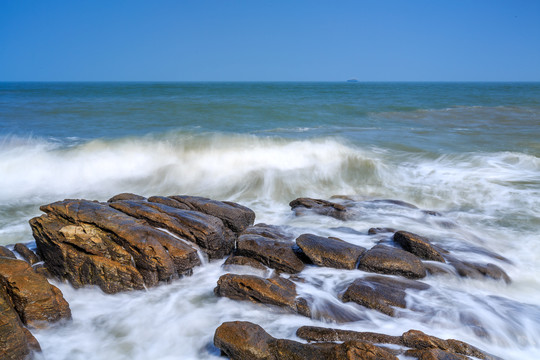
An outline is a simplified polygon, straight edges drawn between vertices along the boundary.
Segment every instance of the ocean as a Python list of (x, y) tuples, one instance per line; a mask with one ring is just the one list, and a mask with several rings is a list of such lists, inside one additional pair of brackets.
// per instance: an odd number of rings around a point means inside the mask
[[(427, 293), (408, 295), (407, 306), (396, 318), (337, 300), (340, 290), (363, 272), (309, 266), (303, 274), (307, 281), (298, 287), (301, 294), (324, 298), (359, 320), (342, 324), (285, 313), (278, 309), (214, 296), (213, 289), (223, 270), (223, 260), (208, 262), (194, 270), (194, 275), (144, 291), (107, 295), (95, 288), (74, 289), (66, 283), (56, 283), (72, 308), (73, 322), (34, 331), (46, 360), (130, 359), (219, 359), (219, 351), (212, 344), (213, 332), (223, 321), (244, 320), (259, 324), (275, 337), (294, 339), (298, 326), (312, 325), (399, 335), (412, 328), (438, 337), (461, 339), (504, 359), (540, 359), (540, 83), (255, 83), (0, 83), (0, 246), (23, 242), (35, 247), (28, 220), (41, 214), (38, 206), (70, 197), (104, 201), (117, 193), (131, 192), (145, 196), (187, 194), (237, 202), (256, 211), (256, 223), (281, 225), (296, 235), (309, 232), (323, 236), (335, 236), (363, 247), (371, 247), (382, 237), (366, 235), (370, 227), (390, 227), (422, 234), (464, 259), (498, 265), (506, 271), (513, 282), (432, 275), (423, 280), (432, 287)], [(299, 196), (326, 199), (340, 194), (359, 200), (356, 218), (345, 221), (314, 215), (295, 217), (288, 204)], [(378, 199), (401, 200), (440, 214), (432, 217), (417, 209), (367, 201)]]

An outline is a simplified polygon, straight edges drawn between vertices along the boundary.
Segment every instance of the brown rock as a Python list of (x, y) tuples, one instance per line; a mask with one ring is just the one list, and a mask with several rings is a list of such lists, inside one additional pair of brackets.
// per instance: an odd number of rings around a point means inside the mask
[(7, 248), (3, 246), (0, 246), (0, 257), (6, 257), (15, 259), (16, 257), (14, 253), (10, 250)]
[(325, 238), (310, 234), (303, 234), (296, 239), (296, 243), (308, 258), (315, 264), (319, 266), (323, 266), (341, 269), (354, 269), (357, 267), (358, 259), (366, 250), (365, 248), (351, 244), (339, 239), (333, 238)]
[(146, 198), (142, 196), (131, 193), (121, 193), (110, 198), (107, 202), (113, 202), (125, 200), (146, 200)]
[(406, 251), (383, 245), (376, 245), (361, 256), (359, 263), (359, 269), (366, 271), (387, 274), (401, 275), (410, 278), (422, 278), (426, 276), (426, 271), (420, 259), (414, 255)]
[(277, 277), (266, 279), (251, 275), (226, 274), (221, 276), (214, 291), (216, 295), (230, 298), (236, 300), (249, 300), (253, 302), (280, 306), (309, 317), (308, 307), (304, 299), (297, 298), (296, 287), (294, 283), (282, 277)]
[(290, 202), (289, 206), (290, 206), (297, 216), (302, 215), (307, 211), (305, 210), (311, 211), (317, 214), (329, 216), (333, 217), (340, 220), (346, 220), (350, 218), (350, 215), (347, 210), (345, 206), (339, 204), (324, 200), (320, 199), (302, 198), (298, 198)]
[(498, 266), (491, 263), (486, 264), (482, 264), (463, 261), (459, 260), (454, 257), (450, 257), (449, 262), (456, 270), (458, 274), (462, 277), (468, 277), (476, 279), (480, 279), (485, 277), (489, 277), (496, 280), (502, 280), (508, 283), (512, 283), (510, 278), (503, 269)]
[(296, 335), (301, 338), (308, 341), (325, 342), (331, 341), (332, 342), (341, 342), (355, 340), (378, 344), (389, 344), (404, 345), (400, 336), (392, 336), (378, 333), (368, 332), (358, 332), (354, 331), (337, 329), (308, 326), (302, 326), (297, 330)]
[(17, 314), (4, 297), (0, 295), (0, 358), (7, 360), (24, 360), (36, 346), (35, 342), (30, 342), (29, 332), (24, 328)]
[(424, 349), (420, 350), (416, 349), (412, 350), (407, 350), (405, 353), (406, 356), (416, 358), (420, 360), (470, 360), (470, 358), (466, 356), (449, 352), (434, 348), (430, 348), (428, 349)]
[(393, 233), (397, 231), (393, 228), (389, 228), (383, 227), (385, 228), (377, 227), (375, 228), (370, 228), (368, 231), (368, 235), (373, 235), (381, 233)]
[(390, 316), (396, 315), (393, 307), (406, 308), (406, 303), (405, 298), (407, 289), (422, 290), (428, 289), (430, 285), (417, 281), (401, 279), (396, 279), (380, 276), (371, 276), (355, 280), (346, 290), (342, 297), (342, 302), (348, 302), (352, 301), (358, 304), (381, 312)]
[[(225, 227), (223, 223), (219, 218), (196, 211), (186, 210), (171, 207), (160, 203), (156, 203), (139, 201), (122, 201), (110, 204), (111, 207), (124, 213), (139, 219), (143, 219), (153, 226), (165, 228), (177, 235), (181, 238), (197, 244), (212, 259), (221, 258), (229, 254), (232, 250), (234, 246), (234, 236), (230, 230)], [(179, 242), (177, 238), (172, 242)]]
[(153, 196), (149, 198), (148, 199), (149, 202), (159, 203), (168, 206), (179, 209), (188, 210), (192, 210), (192, 208), (191, 208), (185, 204), (182, 203), (169, 197), (161, 196)]
[(227, 356), (234, 360), (268, 360), (275, 359), (274, 355), (270, 353), (269, 341), (273, 339), (263, 328), (258, 325), (248, 322), (234, 321), (236, 322), (225, 322), (217, 328), (214, 337), (214, 345), (222, 351)]
[(275, 240), (272, 240), (262, 236), (247, 234), (239, 236), (237, 244), (236, 254), (239, 255), (253, 258), (265, 265), (276, 270), (293, 274), (302, 271), (305, 265), (298, 257), (293, 250), (292, 244)]
[(428, 239), (419, 235), (404, 231), (397, 231), (394, 235), (393, 240), (401, 246), (405, 250), (425, 260), (439, 261), (444, 263), (445, 261), (441, 253), (434, 248), (430, 243)]
[(24, 244), (20, 243), (16, 243), (14, 247), (14, 250), (18, 253), (31, 265), (33, 265), (39, 262), (40, 262), (40, 260), (38, 256)]
[(256, 260), (252, 258), (250, 258), (243, 256), (231, 256), (223, 263), (224, 267), (229, 266), (249, 266), (256, 269), (263, 270), (267, 270), (267, 268), (262, 264)]
[(192, 209), (206, 214), (214, 216), (222, 220), (224, 224), (236, 233), (240, 233), (255, 222), (255, 213), (250, 209), (237, 203), (224, 201), (217, 201), (202, 197), (179, 195), (177, 196), (171, 196), (171, 198), (180, 202), (188, 206)]
[(58, 321), (62, 319), (67, 319), (71, 318), (71, 312), (68, 304), (64, 299), (60, 290), (52, 285), (50, 285), (45, 277), (35, 272), (26, 261), (7, 258), (0, 258), (0, 281), (1, 287), (4, 292), (8, 296), (13, 307), (19, 315), (24, 324), (35, 327), (39, 327), (45, 323)]
[(249, 234), (253, 235), (257, 235), (271, 239), (275, 240), (286, 241), (294, 240), (294, 235), (286, 231), (282, 228), (278, 226), (265, 224), (264, 223), (260, 223), (253, 226), (247, 228), (240, 234), (243, 235)]

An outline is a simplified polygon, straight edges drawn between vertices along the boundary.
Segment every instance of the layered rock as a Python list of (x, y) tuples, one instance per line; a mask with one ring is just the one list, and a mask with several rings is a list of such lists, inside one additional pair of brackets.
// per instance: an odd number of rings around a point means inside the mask
[(422, 259), (443, 262), (444, 264), (445, 260), (440, 251), (439, 251), (432, 245), (428, 239), (419, 235), (404, 231), (397, 231), (393, 237), (394, 242), (398, 243), (403, 249), (417, 256)]
[(365, 248), (351, 244), (336, 238), (326, 238), (310, 234), (303, 234), (296, 239), (296, 243), (303, 252), (315, 265), (343, 269), (354, 269), (357, 267), (358, 259), (366, 250)]
[(20, 360), (27, 359), (27, 356), (33, 351), (40, 351), (39, 345), (33, 336), (24, 327), (15, 311), (7, 300), (2, 296), (0, 296), (0, 358), (7, 360)]
[(377, 245), (364, 253), (360, 258), (358, 268), (365, 271), (386, 274), (399, 275), (414, 279), (426, 277), (426, 270), (420, 259), (414, 255), (403, 250), (383, 245)]
[(0, 246), (0, 257), (6, 257), (15, 259), (16, 257), (14, 253), (6, 247), (2, 246)]
[(54, 286), (50, 284), (44, 276), (35, 272), (26, 261), (7, 258), (0, 258), (0, 281), (1, 289), (4, 293), (24, 324), (33, 327), (40, 327), (48, 323), (71, 318), (71, 311), (60, 290)]
[(16, 243), (14, 247), (14, 250), (18, 253), (31, 265), (33, 265), (39, 262), (40, 262), (40, 260), (38, 256), (24, 244), (20, 243)]
[(280, 360), (284, 359), (305, 360), (317, 359), (326, 360), (346, 360), (361, 359), (397, 360), (395, 356), (389, 352), (369, 343), (360, 341), (347, 341), (341, 344), (329, 343), (305, 344), (290, 340), (274, 338), (258, 325), (252, 323), (236, 321), (223, 323), (216, 331), (214, 337), (214, 345), (233, 360)]
[(320, 199), (304, 198), (297, 198), (289, 203), (289, 205), (296, 215), (301, 215), (307, 212), (311, 212), (322, 215), (333, 217), (340, 220), (348, 220), (351, 216), (349, 212), (345, 206), (332, 202)]
[(214, 291), (216, 295), (226, 297), (235, 300), (248, 300), (254, 302), (265, 304), (274, 305), (285, 308), (293, 312), (310, 317), (310, 311), (305, 299), (298, 297), (296, 290), (296, 285), (290, 280), (280, 277), (275, 277), (267, 279), (251, 275), (247, 275), (225, 274), (219, 278), (217, 285)]
[(267, 267), (255, 259), (243, 256), (230, 256), (223, 264), (224, 268), (226, 268), (230, 266), (247, 266), (260, 270), (267, 270)]
[(390, 316), (395, 316), (395, 311), (393, 307), (406, 308), (406, 290), (410, 289), (417, 290), (425, 290), (429, 288), (429, 285), (418, 281), (403, 279), (397, 279), (381, 276), (370, 276), (363, 278), (357, 279), (347, 288), (342, 297), (342, 302), (354, 302), (365, 307), (379, 311)]

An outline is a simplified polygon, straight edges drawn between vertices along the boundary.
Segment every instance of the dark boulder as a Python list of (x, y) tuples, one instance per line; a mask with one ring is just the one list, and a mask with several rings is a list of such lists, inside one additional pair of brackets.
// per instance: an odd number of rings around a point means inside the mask
[(216, 295), (230, 298), (236, 300), (248, 300), (259, 303), (279, 306), (308, 317), (311, 315), (305, 299), (297, 297), (296, 289), (296, 285), (291, 281), (281, 277), (276, 277), (267, 279), (251, 275), (226, 274), (221, 276), (214, 291)]
[(275, 225), (271, 225), (260, 223), (249, 227), (244, 230), (240, 235), (248, 235), (246, 234), (254, 235), (258, 235), (270, 239), (284, 241), (289, 241), (294, 240), (294, 235), (288, 232), (281, 227)]
[(33, 265), (41, 261), (37, 255), (24, 244), (20, 243), (16, 243), (14, 247), (14, 250), (22, 256), (24, 260), (25, 260), (31, 265)]
[(252, 258), (271, 268), (275, 269), (282, 272), (294, 274), (303, 270), (305, 265), (299, 258), (295, 252), (291, 243), (274, 240), (258, 235), (246, 234), (239, 237), (237, 243), (236, 254)]
[(44, 276), (35, 272), (26, 261), (7, 258), (0, 258), (0, 281), (1, 289), (4, 293), (24, 324), (33, 327), (41, 327), (49, 323), (71, 318), (71, 311), (60, 290), (54, 286), (50, 284)]
[(419, 235), (404, 231), (398, 231), (394, 233), (393, 240), (398, 244), (405, 250), (425, 260), (439, 261), (444, 263), (445, 261), (440, 251), (439, 251), (432, 245), (428, 239)]
[(379, 311), (390, 316), (395, 316), (395, 312), (394, 307), (406, 308), (406, 290), (410, 289), (415, 290), (425, 290), (429, 288), (429, 285), (418, 281), (402, 279), (397, 279), (380, 276), (370, 276), (363, 278), (357, 279), (347, 288), (342, 297), (342, 302), (354, 302), (365, 307)]
[(368, 230), (368, 235), (373, 235), (381, 233), (393, 233), (397, 231), (393, 228), (382, 227), (373, 227), (369, 229)]
[(484, 264), (462, 261), (454, 257), (450, 257), (448, 261), (450, 265), (454, 267), (459, 276), (463, 277), (467, 277), (477, 279), (481, 279), (487, 277), (497, 280), (502, 280), (507, 283), (511, 283), (511, 279), (503, 269), (496, 265), (491, 263)]
[(226, 268), (229, 266), (247, 266), (260, 270), (268, 270), (268, 268), (258, 261), (252, 258), (247, 257), (243, 256), (231, 256), (224, 262), (223, 266)]
[(225, 322), (217, 328), (214, 337), (214, 345), (222, 351), (227, 356), (234, 360), (270, 360), (275, 358), (270, 352), (269, 342), (274, 339), (263, 328), (258, 325), (248, 322), (234, 321), (236, 322)]
[(0, 246), (0, 257), (6, 257), (15, 259), (16, 257), (14, 253), (6, 247), (2, 246)]
[(122, 194), (118, 194), (110, 198), (107, 202), (113, 202), (125, 200), (146, 200), (146, 198), (142, 196), (131, 193), (120, 193)]
[(303, 234), (296, 239), (296, 243), (303, 252), (311, 261), (314, 265), (343, 269), (354, 269), (357, 267), (358, 259), (366, 250), (365, 248), (351, 244), (336, 238), (327, 238), (309, 234)]
[(399, 275), (414, 279), (417, 278), (422, 278), (426, 276), (426, 270), (420, 259), (416, 256), (403, 250), (383, 245), (376, 245), (361, 256), (358, 268), (365, 271), (386, 274)]
[(302, 215), (307, 212), (313, 212), (317, 214), (333, 217), (340, 220), (346, 220), (350, 218), (350, 215), (346, 207), (340, 204), (335, 203), (328, 201), (320, 199), (302, 198), (297, 198), (288, 204), (297, 216)]

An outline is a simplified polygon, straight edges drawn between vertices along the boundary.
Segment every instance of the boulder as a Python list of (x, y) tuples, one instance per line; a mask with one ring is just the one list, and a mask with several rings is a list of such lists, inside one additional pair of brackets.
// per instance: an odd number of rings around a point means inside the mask
[(14, 250), (18, 253), (31, 265), (33, 265), (41, 261), (37, 255), (24, 244), (20, 243), (16, 243), (14, 247)]
[(146, 200), (146, 198), (142, 196), (131, 193), (120, 193), (122, 194), (118, 194), (110, 198), (107, 202), (113, 202), (125, 200)]
[(258, 235), (248, 234), (239, 236), (237, 243), (236, 254), (252, 258), (271, 268), (275, 269), (282, 272), (294, 274), (302, 271), (305, 266), (294, 251), (291, 243), (274, 240)]
[(368, 332), (361, 332), (346, 330), (308, 326), (302, 326), (297, 330), (296, 334), (298, 337), (308, 341), (325, 342), (331, 341), (332, 342), (341, 342), (355, 340), (378, 344), (387, 344), (404, 345), (400, 336), (392, 336), (378, 333)]
[(430, 348), (428, 349), (419, 349), (407, 350), (404, 354), (408, 357), (412, 357), (416, 358), (420, 360), (470, 360), (470, 358), (466, 356), (449, 352), (434, 348)]
[(343, 269), (354, 269), (357, 267), (358, 259), (366, 250), (365, 248), (351, 244), (336, 238), (327, 238), (309, 234), (302, 234), (296, 240), (297, 244), (303, 252), (311, 261), (314, 265)]
[(488, 277), (497, 280), (502, 280), (507, 283), (511, 283), (511, 279), (502, 268), (492, 263), (484, 264), (462, 261), (452, 257), (449, 262), (456, 270), (458, 274), (462, 277), (467, 277), (477, 279)]
[(386, 351), (366, 342), (356, 341), (347, 341), (341, 344), (329, 343), (306, 344), (286, 339), (277, 339), (268, 334), (264, 329), (254, 323), (236, 321), (223, 323), (215, 332), (214, 343), (222, 352), (233, 360), (310, 360), (314, 359), (329, 360), (356, 360), (360, 359), (371, 360), (398, 360), (395, 356)]
[(27, 262), (21, 260), (6, 258), (0, 258), (0, 282), (1, 288), (10, 300), (10, 302), (24, 324), (33, 327), (40, 327), (48, 323), (71, 318), (71, 311), (60, 290), (54, 286), (50, 284), (44, 276), (35, 272)]
[(430, 244), (430, 240), (426, 238), (419, 235), (404, 231), (398, 231), (394, 233), (393, 240), (398, 244), (405, 250), (417, 256), (422, 259), (442, 262), (444, 263), (445, 261), (440, 251), (436, 250), (434, 246)]
[(31, 352), (32, 350), (39, 351), (39, 344), (26, 328), (25, 329), (17, 314), (10, 304), (4, 297), (0, 295), (0, 358), (7, 360), (25, 360)]
[(368, 235), (373, 235), (381, 233), (393, 233), (397, 231), (393, 228), (381, 227), (373, 227), (369, 229), (368, 230)]
[(6, 257), (15, 259), (16, 257), (14, 253), (6, 247), (2, 246), (0, 246), (0, 257)]
[(289, 203), (289, 205), (294, 212), (295, 212), (296, 216), (302, 215), (308, 211), (318, 214), (333, 217), (340, 220), (347, 220), (351, 217), (346, 207), (342, 205), (328, 201), (320, 199), (302, 198), (297, 198)]
[[(180, 209), (157, 203), (142, 201), (122, 201), (109, 204), (111, 207), (135, 218), (144, 220), (154, 227), (164, 228), (181, 238), (198, 245), (211, 259), (222, 258), (231, 253), (234, 246), (235, 237), (229, 229), (225, 227), (223, 223), (219, 218), (196, 211), (186, 210)], [(172, 242), (181, 244), (182, 242), (176, 239)]]
[(237, 234), (241, 232), (254, 223), (255, 217), (255, 213), (249, 208), (233, 202), (212, 200), (207, 198), (194, 196), (176, 195), (178, 196), (171, 196), (171, 198), (188, 206), (190, 209), (214, 216), (222, 220), (224, 224)]
[(426, 276), (426, 270), (420, 259), (416, 256), (403, 250), (383, 245), (377, 245), (364, 253), (360, 258), (358, 268), (365, 271), (386, 274), (399, 275), (414, 279), (418, 278), (422, 278)]
[(294, 235), (288, 232), (282, 228), (278, 226), (274, 225), (270, 225), (262, 223), (260, 223), (249, 227), (244, 230), (240, 235), (245, 235), (249, 234), (253, 235), (257, 235), (271, 239), (276, 240), (284, 241), (289, 241), (294, 240)]
[(231, 256), (224, 262), (223, 266), (225, 267), (230, 266), (249, 266), (256, 269), (261, 270), (268, 270), (266, 266), (265, 266), (255, 259), (243, 256)]
[(216, 295), (230, 298), (236, 300), (248, 300), (259, 303), (273, 305), (286, 308), (293, 312), (310, 317), (310, 312), (306, 300), (302, 298), (297, 298), (296, 285), (291, 281), (281, 277), (276, 277), (267, 279), (251, 275), (247, 275), (225, 274), (219, 278), (217, 286), (214, 290)]
[[(142, 289), (146, 286), (155, 286), (160, 281), (167, 281), (173, 277), (187, 273), (200, 262), (195, 250), (177, 238), (163, 231), (153, 228), (146, 221), (137, 219), (111, 207), (106, 204), (84, 200), (65, 200), (40, 207), (46, 214), (30, 220), (38, 251), (50, 273), (61, 278), (69, 280), (73, 286), (78, 287), (88, 284), (97, 285), (106, 293), (113, 293), (127, 290)], [(123, 200), (113, 204), (127, 203), (133, 200)]]
[(354, 302), (365, 307), (379, 311), (390, 316), (395, 316), (395, 312), (394, 307), (406, 308), (406, 290), (410, 289), (415, 290), (425, 290), (429, 288), (429, 285), (418, 281), (402, 279), (396, 279), (388, 277), (378, 276), (371, 276), (355, 280), (352, 284), (348, 286), (342, 297), (342, 302)]

